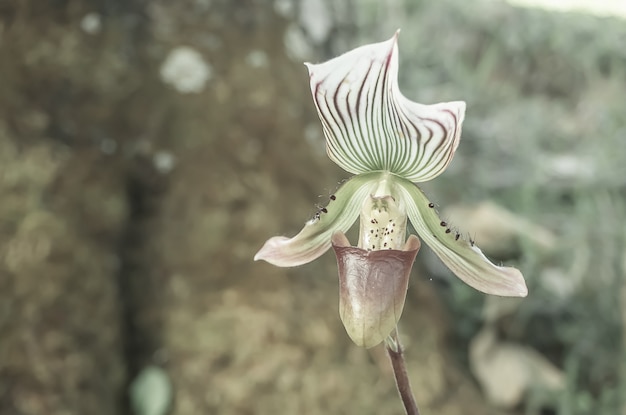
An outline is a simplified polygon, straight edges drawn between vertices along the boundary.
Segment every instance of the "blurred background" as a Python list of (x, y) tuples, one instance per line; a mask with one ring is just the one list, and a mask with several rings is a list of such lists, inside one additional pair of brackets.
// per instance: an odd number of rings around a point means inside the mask
[(350, 0), (0, 0), (0, 415), (385, 414), (403, 413), (384, 349), (361, 350), (350, 342), (339, 320), (336, 266), (332, 253), (302, 268), (280, 269), (251, 259), (270, 235), (294, 235), (348, 175), (327, 159), (303, 61), (320, 62), (362, 44), (386, 40), (400, 27), (400, 85), (406, 97), (424, 103), (464, 99), (468, 107), (461, 144), (448, 171), (423, 187), (446, 221), (473, 238), (492, 260), (522, 269), (531, 293), (525, 300), (487, 297), (462, 284), (425, 248), (418, 254), (400, 327), (413, 386), (423, 414), (566, 415), (626, 415), (626, 352), (623, 341), (626, 309), (626, 23), (612, 12), (567, 11), (514, 5), (502, 1)]

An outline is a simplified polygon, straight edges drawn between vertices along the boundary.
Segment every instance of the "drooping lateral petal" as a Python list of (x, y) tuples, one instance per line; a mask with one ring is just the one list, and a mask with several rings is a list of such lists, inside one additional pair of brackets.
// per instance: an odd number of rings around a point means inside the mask
[(380, 173), (370, 173), (355, 176), (343, 184), (336, 192), (333, 200), (312, 219), (307, 222), (302, 230), (293, 238), (278, 236), (270, 238), (256, 254), (253, 260), (264, 260), (276, 266), (285, 267), (297, 266), (313, 261), (327, 251), (331, 245), (331, 235), (338, 230), (345, 232), (352, 226), (359, 214), (363, 203), (376, 186)]
[(514, 268), (497, 266), (490, 262), (481, 251), (473, 242), (457, 236), (456, 232), (449, 229), (448, 225), (439, 218), (434, 208), (429, 207), (429, 201), (421, 190), (414, 184), (406, 180), (398, 179), (399, 189), (405, 202), (408, 216), (416, 231), (423, 240), (437, 255), (448, 268), (453, 271), (456, 276), (472, 287), (484, 293), (505, 296), (525, 297), (528, 293), (524, 279), (520, 271)]
[(402, 313), (405, 301), (410, 273), (416, 255), (420, 247), (419, 239), (411, 234), (402, 250), (367, 250), (351, 246), (343, 233), (337, 231), (332, 238), (333, 248), (336, 254), (339, 272), (340, 300), (339, 308), (341, 319), (348, 334), (356, 345), (369, 348), (382, 342), (396, 326)]
[(460, 101), (426, 105), (413, 102), (403, 96), (399, 90), (397, 79), (398, 71), (397, 33), (390, 40), (360, 47), (322, 64), (306, 64), (309, 70), (311, 90), (326, 139), (327, 153), (332, 160), (348, 172), (357, 173), (380, 170), (390, 171), (413, 182), (427, 181), (441, 174), (450, 162), (459, 142), (466, 104)]

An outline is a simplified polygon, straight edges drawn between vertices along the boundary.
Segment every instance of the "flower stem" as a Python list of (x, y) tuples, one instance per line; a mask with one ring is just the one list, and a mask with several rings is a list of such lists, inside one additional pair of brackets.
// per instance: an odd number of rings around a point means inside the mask
[(407, 372), (403, 353), (403, 349), (398, 336), (397, 329), (394, 329), (385, 342), (387, 351), (391, 361), (395, 377), (397, 389), (403, 403), (407, 415), (419, 415), (420, 413), (414, 398)]

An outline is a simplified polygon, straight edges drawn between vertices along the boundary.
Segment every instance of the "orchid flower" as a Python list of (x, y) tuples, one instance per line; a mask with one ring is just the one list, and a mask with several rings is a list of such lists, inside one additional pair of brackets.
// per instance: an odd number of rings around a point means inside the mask
[[(403, 308), (411, 266), (421, 244), (415, 236), (406, 237), (407, 217), (421, 238), (453, 273), (470, 286), (485, 293), (503, 296), (527, 296), (527, 290), (523, 276), (517, 269), (495, 265), (487, 259), (471, 239), (466, 239), (439, 218), (434, 206), (416, 184), (433, 179), (441, 174), (450, 163), (459, 143), (466, 104), (461, 101), (425, 105), (414, 102), (403, 96), (398, 87), (398, 54), (397, 33), (388, 41), (362, 46), (321, 64), (307, 64), (312, 94), (323, 129), (328, 157), (343, 169), (355, 175), (341, 186), (324, 207), (292, 238), (279, 236), (270, 238), (255, 256), (255, 260), (263, 260), (280, 267), (296, 266), (313, 261), (333, 246), (337, 257), (340, 283), (340, 315), (350, 337), (358, 346), (371, 347), (386, 339), (396, 326)], [(360, 216), (360, 232), (358, 246), (352, 248), (344, 234)]]

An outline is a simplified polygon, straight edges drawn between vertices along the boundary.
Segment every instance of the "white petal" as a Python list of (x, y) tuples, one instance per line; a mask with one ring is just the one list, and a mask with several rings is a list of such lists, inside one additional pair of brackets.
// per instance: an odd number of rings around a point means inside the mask
[(335, 193), (334, 198), (325, 208), (326, 212), (320, 210), (319, 218), (315, 218), (307, 222), (302, 230), (293, 238), (278, 236), (269, 239), (253, 258), (256, 260), (264, 260), (274, 265), (284, 267), (298, 266), (312, 261), (320, 256), (330, 248), (332, 234), (336, 231), (346, 232), (354, 223), (360, 213), (363, 203), (376, 187), (380, 177), (380, 173), (371, 173), (356, 176), (344, 183)]
[(306, 64), (310, 74), (310, 85), (326, 139), (328, 156), (338, 165), (349, 172), (357, 174), (372, 171), (389, 171), (414, 182), (427, 181), (441, 174), (450, 162), (459, 142), (466, 104), (462, 101), (425, 105), (410, 101), (401, 94), (397, 83), (398, 63), (397, 32), (390, 40), (360, 47), (322, 64)]
[(446, 266), (456, 274), (459, 278), (472, 287), (484, 293), (505, 296), (525, 297), (528, 293), (524, 279), (520, 271), (514, 268), (497, 266), (490, 262), (473, 242), (457, 236), (456, 231), (446, 231), (451, 228), (440, 219), (432, 206), (421, 190), (414, 184), (398, 178), (399, 189), (406, 204), (407, 214), (416, 231), (426, 244), (433, 250)]

